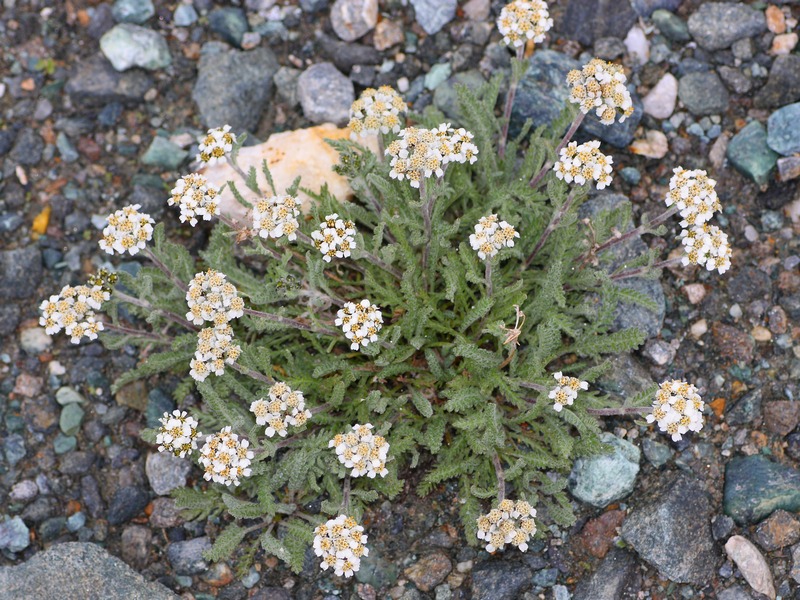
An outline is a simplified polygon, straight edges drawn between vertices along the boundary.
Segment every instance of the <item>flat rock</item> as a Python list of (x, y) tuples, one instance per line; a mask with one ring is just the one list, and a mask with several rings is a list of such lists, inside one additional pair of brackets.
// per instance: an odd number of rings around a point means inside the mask
[(783, 106), (800, 100), (800, 55), (792, 54), (776, 57), (770, 70), (767, 82), (754, 97), (754, 105), (759, 108), (771, 108)]
[(0, 581), (4, 582), (0, 597), (8, 600), (30, 598), (41, 600), (91, 599), (116, 600), (178, 600), (176, 596), (160, 584), (149, 581), (98, 545), (90, 543), (69, 542), (54, 545), (47, 550), (36, 554), (26, 562), (12, 567), (0, 567)]
[(155, 452), (148, 455), (145, 468), (147, 477), (153, 491), (160, 496), (167, 495), (173, 490), (185, 485), (192, 466), (191, 461), (177, 457), (168, 452)]
[(573, 496), (577, 499), (597, 507), (604, 507), (629, 495), (633, 490), (639, 469), (640, 453), (638, 447), (605, 431), (600, 438), (603, 443), (610, 445), (612, 449), (611, 453), (577, 459), (570, 474), (568, 487)]
[(681, 474), (671, 482), (664, 485), (664, 489), (651, 491), (645, 501), (637, 504), (635, 509), (628, 515), (621, 531), (623, 539), (645, 560), (658, 569), (666, 578), (678, 583), (705, 584), (714, 577), (716, 564), (720, 562), (710, 528), (712, 509), (710, 499), (701, 484), (694, 479)]
[(74, 104), (84, 106), (102, 106), (114, 102), (130, 105), (138, 104), (142, 101), (145, 94), (152, 86), (152, 81), (143, 71), (135, 69), (122, 73), (116, 71), (109, 61), (101, 54), (97, 54), (78, 63), (73, 73), (67, 82), (65, 88)]
[(34, 297), (42, 278), (42, 263), (41, 252), (37, 246), (31, 245), (26, 247), (12, 250), (0, 251), (0, 299), (26, 299)]
[(641, 577), (637, 568), (637, 562), (633, 554), (622, 549), (614, 548), (609, 553), (594, 573), (588, 578), (581, 581), (574, 590), (573, 600), (635, 600), (641, 588)]
[(424, 592), (429, 592), (442, 582), (452, 570), (453, 566), (449, 557), (443, 552), (435, 552), (422, 558), (412, 565), (405, 569), (404, 573), (415, 585), (420, 590)]
[(783, 156), (790, 156), (800, 152), (800, 103), (795, 103), (783, 107), (772, 113), (768, 119), (767, 126), (767, 145), (774, 151)]
[(208, 17), (210, 29), (222, 37), (225, 41), (234, 46), (241, 47), (242, 41), (244, 36), (249, 30), (249, 25), (246, 14), (241, 8), (233, 7), (224, 7), (213, 10)]
[(409, 0), (414, 9), (416, 21), (428, 35), (433, 35), (439, 32), (446, 25), (456, 17), (457, 0)]
[(119, 489), (114, 495), (109, 506), (107, 519), (110, 525), (118, 525), (128, 522), (139, 514), (146, 506), (150, 500), (150, 494), (143, 489), (133, 486), (127, 486)]
[(333, 123), (340, 126), (346, 124), (349, 119), (350, 106), (355, 99), (354, 87), (352, 81), (344, 75), (330, 62), (314, 64), (300, 75), (297, 82), (298, 97), (304, 113), (307, 119), (316, 124), (327, 123)]
[(436, 87), (434, 92), (433, 101), (434, 105), (447, 116), (456, 120), (457, 122), (461, 120), (461, 111), (458, 102), (457, 87), (462, 85), (473, 91), (477, 91), (486, 81), (482, 74), (476, 69), (461, 72), (454, 75)]
[(690, 73), (681, 78), (678, 87), (678, 95), (681, 101), (692, 114), (700, 116), (724, 113), (727, 108), (729, 100), (729, 95), (718, 75), (712, 71)]
[(726, 553), (736, 565), (744, 578), (756, 592), (766, 595), (770, 600), (774, 600), (776, 596), (771, 572), (767, 563), (763, 556), (751, 542), (742, 536), (736, 535), (728, 539), (725, 545)]
[(346, 42), (351, 42), (363, 36), (374, 28), (377, 22), (378, 12), (378, 0), (336, 0), (330, 10), (331, 25), (338, 37)]
[(765, 423), (768, 430), (782, 437), (787, 435), (795, 429), (800, 421), (800, 403), (795, 401), (779, 400), (764, 403), (763, 410)]
[(761, 186), (766, 186), (771, 172), (775, 167), (778, 156), (767, 144), (767, 133), (763, 125), (759, 122), (754, 120), (739, 131), (729, 142), (726, 155), (733, 166)]
[(522, 597), (522, 592), (531, 584), (531, 570), (523, 564), (509, 561), (494, 560), (481, 563), (472, 571), (472, 599), (477, 600), (517, 600)]
[(689, 31), (697, 43), (705, 49), (711, 51), (721, 50), (729, 47), (737, 40), (758, 35), (766, 30), (766, 21), (763, 13), (741, 3), (708, 2), (701, 5), (696, 12), (689, 17), (688, 24)]
[(794, 512), (800, 511), (800, 471), (773, 461), (762, 455), (755, 455), (744, 457), (733, 457), (726, 466), (723, 499), (723, 511), (741, 525), (757, 523), (779, 509)]
[(208, 566), (202, 555), (204, 551), (211, 548), (211, 543), (208, 537), (204, 537), (195, 538), (190, 540), (170, 543), (167, 548), (167, 556), (171, 565), (177, 574), (182, 575), (192, 575), (200, 573), (206, 570)]
[(139, 67), (149, 70), (156, 70), (164, 68), (171, 64), (171, 55), (165, 39), (158, 33), (151, 29), (128, 23), (123, 23), (116, 26), (104, 34), (100, 40), (100, 48), (103, 53), (117, 71), (125, 71), (133, 67)]
[(596, 39), (607, 37), (615, 37), (623, 39), (636, 21), (637, 17), (636, 13), (628, 0), (570, 0), (560, 25), (559, 32), (571, 39), (578, 41), (585, 46), (591, 46)]

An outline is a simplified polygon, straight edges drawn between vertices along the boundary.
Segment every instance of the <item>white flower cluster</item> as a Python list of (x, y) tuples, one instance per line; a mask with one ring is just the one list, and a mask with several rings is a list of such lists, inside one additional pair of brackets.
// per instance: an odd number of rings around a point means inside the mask
[(313, 543), (315, 555), (322, 558), (321, 567), (324, 571), (332, 567), (336, 575), (350, 577), (359, 570), (361, 558), (368, 555), (370, 550), (366, 547), (367, 535), (363, 533), (363, 529), (354, 518), (344, 515), (340, 515), (334, 519), (329, 520), (314, 529), (315, 537)]
[(268, 394), (269, 400), (262, 398), (251, 403), (250, 410), (256, 417), (256, 423), (261, 426), (266, 425), (265, 435), (271, 438), (277, 433), (282, 437), (287, 436), (287, 428), (291, 426), (300, 427), (312, 416), (311, 412), (305, 408), (304, 396), (301, 391), (294, 391), (286, 383), (278, 382), (270, 387)]
[(97, 285), (91, 286), (80, 285), (75, 287), (69, 286), (64, 286), (58, 295), (51, 295), (49, 299), (42, 301), (39, 307), (41, 314), (39, 324), (44, 327), (47, 334), (52, 335), (64, 330), (71, 337), (72, 344), (78, 344), (84, 336), (91, 340), (97, 339), (98, 333), (104, 329), (102, 321), (95, 320), (95, 310), (100, 310), (102, 303), (111, 299), (108, 291)]
[(492, 258), (504, 247), (514, 247), (514, 238), (520, 237), (518, 232), (509, 224), (505, 221), (498, 221), (496, 213), (488, 216), (482, 217), (474, 227), (474, 233), (469, 236), (469, 241), (472, 248), (477, 252), (480, 259), (485, 260)]
[(197, 273), (189, 284), (186, 298), (189, 309), (185, 318), (195, 325), (202, 325), (206, 322), (212, 322), (215, 327), (225, 327), (229, 320), (243, 316), (244, 302), (238, 294), (236, 287), (226, 280), (226, 275), (211, 268), (204, 272)]
[(221, 327), (207, 328), (201, 330), (198, 334), (198, 341), (195, 354), (190, 363), (190, 375), (197, 381), (203, 382), (209, 374), (213, 373), (218, 376), (224, 374), (224, 364), (235, 364), (241, 353), (241, 346), (232, 344), (233, 336), (233, 331), (230, 326), (226, 325)]
[(536, 43), (541, 43), (544, 39), (545, 33), (553, 27), (553, 19), (549, 17), (548, 5), (542, 0), (514, 0), (503, 8), (497, 21), (498, 30), (503, 36), (503, 42), (507, 45), (517, 47), (524, 45), (527, 40), (532, 40)]
[(218, 162), (222, 162), (227, 154), (231, 152), (234, 144), (236, 143), (236, 135), (230, 132), (231, 127), (228, 124), (220, 128), (215, 128), (209, 129), (206, 135), (200, 139), (199, 150), (196, 160), (207, 163), (212, 166)]
[(588, 390), (588, 383), (577, 378), (563, 375), (562, 372), (555, 372), (554, 378), (557, 382), (557, 386), (549, 392), (548, 397), (554, 401), (554, 408), (558, 413), (562, 410), (564, 406), (571, 406), (577, 397), (579, 390)]
[(492, 553), (503, 549), (506, 544), (518, 547), (523, 552), (527, 551), (529, 538), (536, 533), (536, 527), (534, 518), (538, 512), (528, 502), (520, 500), (515, 502), (504, 498), (497, 507), (477, 519), (477, 538), (487, 542), (486, 551)]
[(290, 242), (296, 240), (299, 227), (297, 217), (300, 213), (296, 199), (289, 195), (280, 195), (262, 199), (255, 203), (253, 210), (253, 228), (261, 238), (268, 238), (277, 239), (285, 235)]
[(730, 269), (732, 251), (728, 241), (728, 236), (716, 226), (706, 223), (701, 226), (696, 226), (682, 231), (679, 237), (684, 247), (686, 254), (681, 260), (684, 265), (694, 264), (704, 266), (709, 271), (716, 269), (721, 275)]
[(213, 187), (203, 175), (194, 173), (184, 176), (176, 182), (175, 186), (171, 191), (171, 196), (167, 201), (169, 206), (178, 205), (180, 209), (180, 222), (188, 222), (193, 228), (198, 222), (198, 216), (209, 222), (213, 216), (217, 216), (221, 213), (218, 201), (219, 190)]
[(311, 232), (315, 247), (322, 253), (324, 262), (330, 262), (332, 258), (342, 258), (349, 257), (352, 249), (356, 247), (355, 232), (355, 226), (352, 221), (341, 219), (336, 212), (326, 216), (324, 221), (319, 225), (319, 230)]
[(699, 432), (702, 428), (704, 403), (699, 395), (696, 387), (684, 381), (676, 380), (667, 380), (661, 384), (653, 404), (653, 412), (647, 415), (646, 420), (650, 423), (657, 422), (660, 430), (671, 435), (673, 441), (680, 441), (683, 435), (690, 431)]
[(618, 122), (622, 122), (633, 113), (634, 109), (629, 91), (626, 86), (627, 79), (621, 66), (595, 58), (588, 63), (580, 70), (571, 70), (567, 76), (567, 82), (571, 87), (570, 102), (579, 104), (582, 112), (586, 114), (594, 110), (602, 123), (608, 125), (613, 123), (620, 112)]
[(340, 462), (348, 469), (352, 469), (351, 476), (356, 477), (366, 476), (373, 479), (378, 475), (385, 477), (388, 473), (386, 466), (389, 444), (383, 437), (372, 434), (372, 425), (368, 423), (364, 425), (354, 425), (351, 431), (345, 434), (338, 434), (329, 441), (328, 448), (334, 448)]
[(161, 426), (158, 430), (156, 440), (159, 452), (170, 452), (176, 456), (183, 458), (197, 448), (196, 438), (202, 435), (197, 429), (198, 423), (193, 417), (187, 415), (187, 411), (174, 410), (171, 414), (167, 412), (159, 419)]
[(351, 350), (358, 350), (362, 345), (366, 346), (371, 342), (377, 341), (377, 335), (383, 324), (383, 318), (378, 306), (373, 304), (366, 298), (357, 303), (348, 302), (338, 311), (335, 326), (341, 326), (346, 338), (351, 341)]
[(251, 472), (250, 466), (255, 454), (249, 449), (249, 442), (245, 439), (239, 440), (239, 436), (231, 431), (231, 427), (227, 426), (217, 433), (208, 436), (200, 452), (199, 462), (205, 468), (204, 479), (228, 486), (233, 485), (238, 487), (241, 478), (249, 476)]
[(602, 190), (611, 183), (613, 157), (606, 155), (599, 151), (600, 141), (594, 140), (579, 145), (575, 142), (571, 142), (560, 151), (560, 160), (555, 163), (554, 170), (558, 179), (562, 179), (568, 183), (574, 182), (579, 185), (595, 180), (597, 190)]
[(407, 112), (408, 106), (397, 92), (389, 86), (382, 86), (377, 89), (368, 88), (363, 91), (358, 99), (352, 103), (350, 110), (350, 119), (348, 127), (351, 131), (351, 139), (355, 140), (360, 136), (382, 133), (387, 135), (390, 131), (397, 134), (401, 127), (400, 113)]
[(472, 141), (474, 135), (462, 128), (453, 130), (448, 122), (432, 130), (412, 127), (401, 130), (398, 139), (391, 142), (384, 153), (392, 157), (390, 164), (390, 177), (400, 180), (408, 179), (412, 187), (419, 188), (421, 180), (432, 176), (443, 177), (444, 167), (451, 162), (466, 163), (472, 164), (477, 160), (478, 148)]
[(705, 170), (689, 170), (678, 167), (672, 170), (674, 174), (670, 180), (668, 193), (664, 201), (668, 207), (675, 204), (678, 208), (683, 219), (680, 224), (683, 228), (702, 225), (713, 217), (714, 213), (723, 210), (715, 189), (716, 181), (708, 177)]
[(133, 204), (115, 212), (107, 218), (107, 225), (103, 230), (103, 236), (99, 243), (100, 248), (109, 254), (123, 254), (127, 252), (131, 255), (137, 254), (152, 237), (154, 221), (148, 214), (137, 212), (141, 205)]

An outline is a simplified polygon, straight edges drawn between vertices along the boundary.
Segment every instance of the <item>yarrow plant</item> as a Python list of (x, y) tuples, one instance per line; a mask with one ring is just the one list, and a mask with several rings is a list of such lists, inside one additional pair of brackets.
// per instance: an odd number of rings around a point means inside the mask
[[(516, 1), (503, 14), (501, 27), (517, 54), (504, 107), (499, 107), (501, 76), (476, 91), (458, 89), (461, 122), (455, 127), (433, 108), (407, 118), (401, 96), (385, 88), (367, 91), (352, 107), (352, 131), (358, 139), (331, 141), (341, 160), (334, 171), (348, 180), (355, 198), (334, 198), (327, 188), (305, 197), (299, 180), (287, 189), (277, 189), (267, 162), (243, 172), (236, 158), (244, 139), (226, 127), (211, 130), (199, 141), (201, 166), (227, 161), (237, 177), (218, 190), (199, 174), (184, 174), (164, 201), (179, 208), (167, 224), (157, 223), (135, 205), (113, 213), (99, 243), (113, 254), (136, 255), (145, 263), (137, 270), (95, 275), (86, 286), (68, 286), (41, 304), (41, 323), (51, 334), (64, 330), (75, 343), (98, 336), (110, 347), (142, 346), (142, 362), (116, 380), (115, 391), (137, 379), (172, 373), (177, 411), (163, 415), (159, 428), (142, 433), (158, 449), (199, 463), (204, 479), (172, 494), (187, 519), (208, 519), (216, 541), (204, 557), (216, 562), (234, 557), (242, 572), (265, 553), (278, 556), (299, 573), (311, 546), (325, 568), (350, 578), (368, 553), (364, 511), (375, 500), (398, 496), (414, 469), (415, 491), (423, 497), (448, 482), (458, 489), (460, 516), (469, 542), (496, 553), (512, 546), (524, 552), (534, 537), (575, 522), (565, 485), (574, 459), (602, 452), (600, 417), (644, 413), (651, 424), (674, 439), (702, 431), (704, 405), (689, 382), (665, 381), (651, 406), (622, 405), (602, 387), (612, 356), (641, 346), (646, 336), (636, 328), (614, 329), (615, 315), (633, 304), (653, 308), (650, 299), (619, 282), (683, 262), (687, 279), (701, 266), (722, 273), (730, 267), (731, 252), (726, 235), (708, 221), (722, 207), (705, 172), (677, 169), (662, 214), (631, 227), (627, 207), (602, 210), (588, 196), (613, 183), (613, 161), (595, 140), (579, 145), (571, 139), (592, 110), (605, 124), (624, 119), (632, 109), (622, 67), (595, 59), (565, 80), (573, 96), (558, 119), (535, 130), (521, 123), (517, 137), (508, 137), (515, 87), (524, 72), (523, 43), (540, 43), (550, 24), (544, 3)], [(609, 251), (638, 236), (665, 233), (667, 220), (680, 212), (682, 233), (673, 241), (686, 255), (657, 262), (655, 249), (615, 267)], [(166, 237), (170, 227), (207, 228), (208, 241), (197, 257)], [(251, 212), (239, 223), (223, 209), (223, 195)], [(370, 152), (363, 136), (376, 135), (386, 151)], [(655, 390), (642, 390), (635, 399), (651, 403)], [(579, 208), (592, 201), (591, 218), (579, 218)], [(256, 196), (252, 202), (239, 192), (246, 188)]]

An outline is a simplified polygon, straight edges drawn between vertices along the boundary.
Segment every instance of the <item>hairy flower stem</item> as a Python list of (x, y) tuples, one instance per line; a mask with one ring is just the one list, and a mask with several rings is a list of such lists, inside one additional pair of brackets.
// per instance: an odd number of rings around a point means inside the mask
[(422, 272), (426, 271), (432, 237), (432, 217), (434, 201), (434, 195), (430, 193), (426, 184), (424, 177), (420, 179), (420, 196), (423, 201), (423, 216), (425, 232), (425, 239), (422, 260)]
[(164, 344), (171, 344), (170, 340), (163, 336), (155, 333), (131, 328), (106, 322), (103, 322), (103, 331), (118, 333), (125, 335), (131, 335)]
[(378, 163), (381, 164), (385, 161), (385, 145), (384, 141), (383, 134), (379, 132), (377, 136), (377, 144), (378, 148), (377, 159)]
[(351, 481), (350, 475), (347, 475), (344, 480), (342, 494), (343, 499), (342, 502), (342, 507), (341, 509), (344, 514), (349, 514), (350, 508)]
[(546, 392), (551, 389), (543, 385), (532, 382), (524, 381), (517, 381), (519, 386), (527, 389), (531, 389), (539, 391)]
[(485, 273), (486, 291), (487, 297), (491, 297), (493, 292), (492, 271), (492, 266), (491, 259), (487, 258), (485, 262)]
[[(584, 113), (579, 111), (566, 133), (558, 145), (555, 150), (556, 159), (558, 159), (560, 151), (567, 145), (582, 123), (585, 117)], [(540, 170), (531, 180), (529, 184), (531, 188), (536, 188), (542, 180), (551, 167), (551, 162), (547, 160)]]
[(179, 279), (147, 246), (141, 252), (160, 270), (180, 289), (185, 292), (188, 291), (188, 285)]
[(609, 408), (594, 409), (590, 408), (586, 409), (587, 413), (599, 416), (613, 416), (635, 414), (650, 412), (652, 409), (651, 405), (646, 407), (631, 407)]
[(197, 331), (197, 327), (184, 318), (170, 311), (154, 308), (149, 302), (126, 294), (115, 289), (113, 293), (116, 298), (123, 302), (129, 303), (154, 313), (159, 314), (172, 321), (190, 330)]
[(682, 263), (682, 257), (676, 257), (657, 262), (647, 267), (647, 265), (619, 272), (611, 276), (610, 279), (616, 281), (639, 276), (647, 272), (651, 269), (661, 269), (680, 264)]
[(564, 216), (569, 210), (574, 200), (575, 195), (573, 189), (570, 193), (567, 199), (561, 207), (556, 211), (542, 234), (533, 250), (527, 258), (523, 266), (523, 270), (527, 269), (542, 248), (553, 231), (557, 228)]
[(249, 368), (241, 365), (237, 363), (233, 363), (231, 366), (232, 368), (240, 373), (258, 381), (272, 385), (277, 382), (271, 377)]
[[(245, 185), (247, 184), (248, 178), (238, 164), (238, 162), (233, 159), (229, 153), (226, 156), (226, 161), (234, 170), (240, 177)], [(261, 194), (260, 188), (257, 193)]]
[(502, 502), (505, 498), (505, 475), (499, 455), (495, 452), (492, 458), (497, 480), (498, 490), (498, 496), (497, 494), (498, 503)]
[[(519, 78), (516, 76), (517, 70), (512, 69), (511, 74), (511, 80), (509, 90), (507, 95), (503, 118), (503, 126), (498, 145), (498, 154), (501, 159), (504, 159), (507, 144), (511, 113), (516, 93), (519, 83)], [(524, 46), (521, 46), (516, 49), (516, 60), (521, 61), (524, 55)]]
[(318, 327), (298, 320), (252, 309), (245, 308), (243, 312), (248, 315), (284, 325), (294, 328), (311, 332), (339, 337), (339, 332), (335, 330), (322, 327)]

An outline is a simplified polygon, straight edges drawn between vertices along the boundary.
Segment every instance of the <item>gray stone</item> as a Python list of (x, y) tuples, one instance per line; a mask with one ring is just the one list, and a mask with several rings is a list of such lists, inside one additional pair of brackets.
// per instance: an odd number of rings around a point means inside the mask
[(622, 538), (635, 549), (638, 555), (658, 569), (663, 576), (677, 583), (705, 584), (714, 577), (716, 565), (719, 561), (719, 555), (712, 538), (710, 524), (712, 509), (710, 499), (702, 485), (695, 479), (680, 475), (661, 489), (654, 489), (627, 517), (621, 529)]
[(763, 125), (757, 121), (753, 121), (738, 132), (729, 142), (726, 154), (728, 159), (735, 168), (752, 179), (759, 185), (764, 186), (768, 183), (770, 174), (776, 164), (778, 156), (767, 144), (767, 133)]
[(333, 63), (320, 63), (311, 66), (299, 76), (297, 89), (298, 95), (305, 117), (316, 124), (330, 122), (343, 126), (348, 120), (350, 107), (355, 98), (353, 82), (337, 70)]
[(631, 0), (632, 7), (640, 17), (649, 17), (657, 11), (674, 11), (678, 9), (682, 0)]
[[(0, 523), (0, 548), (12, 552), (20, 552), (30, 545), (29, 530), (22, 519), (18, 516), (14, 517)], [(3, 569), (0, 568), (0, 576)], [(3, 587), (5, 590), (5, 581)]]
[(0, 304), (0, 336), (6, 336), (14, 332), (21, 319), (20, 308), (15, 304)]
[(621, 39), (614, 37), (606, 37), (595, 40), (594, 45), (594, 56), (606, 60), (612, 61), (624, 55), (626, 51), (626, 47)]
[(59, 151), (60, 156), (64, 162), (69, 163), (77, 161), (79, 158), (79, 154), (69, 139), (64, 132), (59, 132), (56, 137), (56, 145)]
[(735, 93), (740, 94), (747, 94), (752, 88), (753, 82), (752, 78), (745, 75), (740, 69), (723, 65), (718, 68), (718, 70), (720, 77), (728, 88)]
[(147, 566), (151, 548), (153, 533), (150, 528), (140, 525), (129, 525), (123, 531), (121, 537), (121, 547), (122, 557), (127, 564), (140, 571)]
[(642, 449), (646, 458), (654, 467), (659, 468), (668, 462), (673, 457), (673, 450), (666, 445), (647, 438), (645, 438), (642, 443)]
[(374, 28), (377, 22), (378, 14), (378, 0), (336, 0), (330, 10), (331, 26), (338, 37), (345, 42), (352, 42), (363, 36)]
[(599, 389), (613, 396), (620, 403), (655, 384), (646, 367), (634, 356), (626, 353), (614, 356), (610, 360), (610, 369), (598, 379), (596, 384)]
[(35, 296), (42, 277), (42, 264), (41, 253), (38, 247), (33, 245), (13, 250), (0, 251), (0, 299), (27, 299)]
[(61, 430), (65, 435), (70, 436), (75, 435), (79, 430), (84, 416), (84, 412), (80, 405), (75, 403), (70, 403), (63, 407), (60, 417), (59, 425)]
[(96, 454), (86, 451), (77, 451), (75, 452), (70, 452), (62, 457), (59, 463), (58, 468), (59, 472), (66, 475), (73, 475), (84, 474), (88, 472), (94, 464), (96, 460)]
[(680, 100), (692, 114), (699, 116), (723, 113), (727, 108), (729, 100), (728, 92), (719, 77), (714, 71), (689, 73), (680, 79), (678, 93)]
[(587, 137), (604, 141), (618, 148), (625, 148), (633, 141), (636, 129), (644, 113), (642, 103), (632, 84), (628, 86), (630, 92), (634, 110), (632, 114), (622, 122), (616, 121), (610, 125), (603, 124), (594, 112), (590, 112), (584, 119), (578, 133), (579, 137)]
[(180, 575), (192, 575), (200, 573), (206, 570), (208, 566), (202, 555), (204, 551), (210, 549), (211, 545), (209, 538), (204, 536), (185, 541), (175, 542), (170, 543), (167, 548), (167, 557), (175, 572)]
[(434, 90), (446, 80), (450, 75), (452, 71), (452, 66), (447, 61), (442, 63), (438, 63), (432, 66), (424, 78), (424, 84), (426, 89)]
[(188, 27), (198, 21), (198, 15), (194, 7), (190, 4), (180, 3), (176, 8), (173, 14), (173, 23), (179, 27)]
[(26, 449), (23, 437), (17, 433), (13, 433), (5, 438), (3, 442), (3, 452), (7, 463), (12, 467), (13, 467), (26, 456)]
[(382, 55), (374, 47), (361, 44), (343, 42), (332, 37), (320, 33), (317, 37), (321, 50), (321, 54), (329, 60), (343, 73), (348, 73), (357, 65), (376, 65), (381, 63), (383, 59)]
[(141, 67), (148, 70), (157, 70), (171, 65), (171, 55), (165, 39), (158, 33), (150, 29), (128, 23), (124, 23), (116, 26), (103, 35), (100, 41), (100, 48), (103, 53), (117, 71), (125, 71), (133, 67)]
[(597, 507), (604, 507), (629, 495), (633, 490), (639, 469), (640, 453), (639, 449), (628, 441), (619, 438), (610, 433), (606, 432), (601, 435), (601, 442), (613, 446), (611, 452), (586, 458), (580, 458), (576, 460), (570, 473), (568, 487), (573, 496), (579, 500)]
[(756, 523), (767, 517), (776, 510), (781, 509), (792, 512), (800, 511), (800, 471), (773, 461), (762, 455), (753, 455), (745, 457), (733, 457), (726, 466), (723, 499), (724, 512), (731, 517), (740, 525)]
[(760, 420), (762, 412), (762, 392), (761, 388), (756, 388), (738, 400), (730, 409), (726, 411), (725, 418), (727, 423), (731, 425), (736, 425), (753, 424)]
[(595, 572), (587, 579), (582, 580), (575, 588), (573, 600), (623, 600), (634, 599), (641, 588), (641, 576), (638, 571), (635, 557), (630, 552), (614, 547), (608, 554)]
[(159, 388), (153, 388), (148, 394), (148, 400), (146, 410), (146, 414), (147, 426), (151, 428), (156, 428), (160, 425), (159, 421), (165, 413), (171, 413), (175, 408), (175, 404), (172, 398)]
[(45, 145), (44, 141), (34, 129), (30, 128), (24, 128), (19, 132), (9, 155), (9, 161), (13, 164), (29, 166), (36, 166), (41, 160)]
[(246, 15), (242, 9), (233, 7), (226, 7), (213, 10), (208, 17), (210, 29), (222, 37), (225, 41), (234, 46), (241, 47), (242, 40), (245, 33), (249, 32), (249, 24)]
[(119, 73), (100, 53), (78, 63), (74, 72), (67, 82), (65, 88), (75, 105), (94, 107), (101, 106), (114, 102), (130, 105), (136, 104), (142, 101), (145, 94), (152, 85), (152, 81), (144, 72), (137, 70)]
[(115, 20), (119, 23), (127, 23), (142, 24), (155, 14), (155, 9), (151, 0), (116, 0), (111, 9), (112, 14)]
[(297, 91), (297, 80), (302, 72), (298, 69), (282, 66), (276, 73), (274, 77), (274, 82), (278, 96), (291, 107), (297, 106), (299, 102)]
[(307, 13), (314, 13), (319, 12), (325, 9), (328, 5), (331, 0), (299, 0), (299, 3), (302, 10)]
[(168, 589), (157, 583), (149, 581), (96, 544), (88, 543), (71, 542), (54, 545), (44, 552), (39, 552), (26, 562), (12, 567), (0, 567), (0, 581), (4, 582), (0, 596), (5, 600), (32, 598), (43, 600), (70, 599), (135, 600), (179, 600)]
[(432, 35), (437, 33), (446, 25), (455, 18), (457, 5), (457, 0), (409, 0), (415, 11), (415, 18), (417, 22), (428, 35)]
[(472, 599), (477, 600), (516, 600), (522, 597), (522, 592), (530, 585), (531, 571), (526, 565), (509, 561), (493, 560), (478, 564), (472, 572)]
[(192, 467), (191, 461), (177, 457), (168, 452), (157, 452), (148, 454), (146, 462), (146, 474), (154, 492), (160, 496), (169, 494), (172, 490), (184, 486)]
[(14, 502), (28, 503), (38, 495), (38, 487), (34, 480), (23, 480), (13, 485), (9, 495), (9, 499)]
[(144, 490), (134, 486), (127, 486), (121, 488), (115, 493), (109, 506), (107, 520), (112, 525), (118, 525), (129, 521), (140, 513), (150, 501), (150, 495)]
[(734, 584), (733, 586), (719, 592), (718, 597), (717, 595), (718, 600), (752, 600), (753, 596), (742, 587)]
[(733, 42), (740, 39), (757, 35), (766, 30), (765, 14), (742, 3), (735, 3), (709, 2), (701, 5), (696, 12), (689, 17), (688, 26), (690, 33), (700, 46), (709, 51), (715, 51), (730, 47)]
[(560, 32), (567, 37), (578, 41), (585, 46), (591, 46), (596, 39), (610, 37), (624, 38), (637, 19), (636, 13), (628, 0), (570, 0), (568, 4), (562, 21), (560, 25)]
[(800, 103), (795, 103), (783, 107), (771, 114), (768, 120), (767, 127), (767, 143), (772, 150), (784, 156), (790, 156), (796, 153), (800, 152)]
[(192, 95), (199, 108), (202, 120), (206, 127), (218, 127), (228, 123), (237, 134), (247, 130), (253, 131), (257, 127), (261, 114), (271, 96), (273, 84), (272, 80), (279, 67), (278, 63), (274, 55), (269, 49), (260, 47), (248, 52), (227, 49), (223, 44), (210, 42), (204, 45), (198, 67), (198, 77)]
[(800, 55), (790, 54), (776, 57), (769, 72), (769, 76), (767, 82), (754, 98), (754, 105), (759, 108), (770, 108), (783, 106), (800, 100)]
[(147, 150), (141, 159), (142, 164), (150, 166), (155, 166), (167, 170), (175, 170), (181, 165), (188, 155), (188, 151), (184, 150), (164, 137), (160, 136), (155, 136)]
[(456, 74), (434, 89), (433, 104), (447, 116), (459, 122), (462, 120), (462, 115), (458, 104), (457, 87), (462, 85), (475, 92), (486, 82), (483, 76), (478, 70), (473, 69)]

